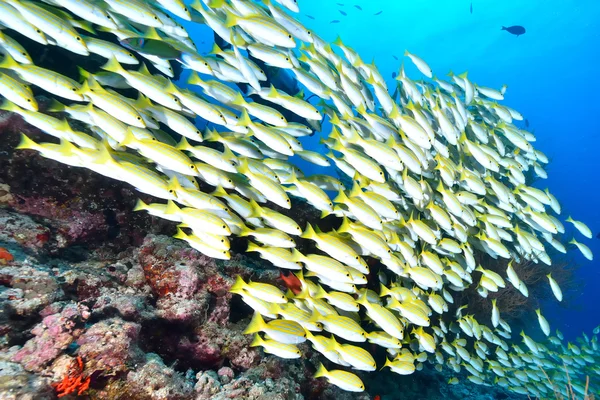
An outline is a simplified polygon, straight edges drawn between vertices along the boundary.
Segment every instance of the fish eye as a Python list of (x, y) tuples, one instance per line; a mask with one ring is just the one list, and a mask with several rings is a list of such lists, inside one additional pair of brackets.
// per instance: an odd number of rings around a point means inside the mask
[(285, 299), (285, 296), (282, 295), (281, 298), (284, 299)]
[(357, 260), (359, 260), (359, 257), (357, 256), (354, 258)]
[(185, 12), (188, 12), (188, 10), (186, 6), (184, 9)]
[(232, 183), (232, 180), (230, 179), (229, 178), (228, 183)]
[(221, 239), (221, 243), (224, 243), (224, 239)]
[(350, 276), (349, 272), (347, 275), (346, 273), (346, 277), (350, 277)]
[(289, 149), (292, 150), (292, 146), (289, 146)]
[(288, 38), (292, 39), (292, 35), (288, 35)]
[(364, 337), (365, 335), (364, 331), (363, 333), (360, 334)]
[(285, 120), (285, 119), (282, 115), (281, 120)]
[(77, 89), (73, 87), (72, 90), (74, 92), (78, 91), (77, 90)]
[(289, 58), (287, 57), (284, 59), (287, 61), (289, 61)]
[(27, 99), (27, 102), (31, 102), (31, 99)]
[(176, 102), (180, 101), (177, 99), (179, 98), (174, 97), (173, 96), (173, 100)]
[(225, 229), (226, 227), (226, 225), (223, 225), (222, 228)]
[(174, 193), (174, 190), (170, 189), (169, 192), (169, 193), (173, 194), (171, 193)]
[(290, 203), (290, 200), (288, 199), (285, 201), (288, 203)]
[(202, 133), (198, 130), (196, 130), (196, 133), (198, 134)]
[(142, 118), (138, 116), (138, 117), (136, 118), (139, 122)]
[(223, 114), (220, 114), (219, 116), (220, 118), (224, 118)]
[(158, 140), (154, 137), (153, 136), (151, 140), (155, 141)]
[(307, 31), (307, 34), (310, 35), (311, 35), (311, 31)]
[(195, 169), (196, 168), (195, 165), (191, 164), (193, 165), (190, 165), (191, 170), (192, 169)]
[(160, 19), (156, 16), (153, 18), (156, 20)]
[(300, 351), (297, 351), (296, 354), (301, 354)]
[(380, 172), (380, 175), (383, 175), (383, 172)]
[(21, 54), (24, 56), (28, 55), (24, 52)]
[(329, 206), (333, 206), (333, 202), (332, 204), (330, 201)]
[(42, 33), (41, 30), (37, 29), (36, 28), (36, 32), (40, 34)]
[(80, 37), (76, 37), (76, 40), (81, 41), (81, 38)]
[(208, 67), (208, 63), (206, 62), (203, 64)]

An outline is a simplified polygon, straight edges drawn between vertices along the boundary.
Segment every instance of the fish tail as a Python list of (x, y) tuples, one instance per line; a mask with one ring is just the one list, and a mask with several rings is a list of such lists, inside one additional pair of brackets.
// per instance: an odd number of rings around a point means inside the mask
[(243, 333), (246, 334), (250, 334), (260, 332), (266, 326), (265, 322), (261, 316), (259, 312), (255, 312), (249, 324), (246, 329)]
[(261, 346), (264, 342), (261, 337), (257, 334), (255, 334), (254, 337), (253, 341), (251, 342), (250, 347), (256, 347)]
[(312, 239), (316, 237), (316, 234), (311, 224), (309, 223), (307, 223), (307, 225), (306, 230), (302, 233), (301, 238), (308, 239)]
[(174, 238), (184, 240), (189, 237), (188, 236), (184, 231), (182, 231), (180, 227), (177, 227), (177, 233), (172, 237)]
[(114, 56), (112, 56), (101, 68), (107, 71), (119, 74), (120, 76), (125, 71), (123, 68)]
[(246, 252), (255, 252), (259, 251), (260, 248), (261, 247), (256, 244), (250, 241), (248, 241), (247, 249)]
[(21, 139), (19, 145), (15, 148), (18, 149), (30, 149), (35, 150), (39, 149), (40, 146), (35, 142), (23, 133), (21, 133)]
[(322, 363), (320, 363), (318, 367), (316, 372), (313, 377), (316, 378), (322, 377), (326, 377), (328, 372)]
[(230, 291), (239, 290), (243, 289), (246, 285), (246, 284), (242, 278), (238, 275), (234, 284), (231, 286)]
[(133, 211), (137, 211), (146, 210), (148, 206), (145, 202), (140, 199), (138, 199), (134, 207)]
[(507, 29), (504, 25), (503, 27), (502, 25), (501, 30), (507, 30)]
[(176, 203), (171, 200), (168, 200), (167, 206), (165, 210), (165, 214), (169, 215), (173, 215), (178, 213), (180, 210), (180, 209), (176, 204)]
[(4, 57), (0, 63), (0, 68), (11, 69), (15, 67), (18, 67), (18, 64), (11, 55), (6, 52), (4, 56)]

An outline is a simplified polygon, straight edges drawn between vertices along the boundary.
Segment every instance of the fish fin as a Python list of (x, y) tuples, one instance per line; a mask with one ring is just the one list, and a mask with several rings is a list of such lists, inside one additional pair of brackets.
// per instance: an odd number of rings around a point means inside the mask
[(228, 28), (230, 28), (237, 25), (238, 23), (239, 18), (235, 15), (231, 13), (228, 13), (224, 24)]
[(187, 140), (185, 136), (182, 136), (181, 140), (179, 141), (175, 147), (176, 149), (181, 150), (189, 150), (192, 148), (193, 148)]
[(7, 52), (5, 52), (4, 57), (0, 63), (0, 68), (9, 69), (16, 67), (20, 66), (19, 65), (13, 57)]
[(55, 99), (52, 99), (46, 111), (51, 112), (64, 112), (66, 108), (66, 106)]
[(120, 75), (124, 75), (122, 74), (127, 72), (125, 70), (121, 65), (116, 58), (117, 57), (111, 56), (107, 62), (103, 65), (100, 67), (103, 69), (110, 72), (116, 73)]
[(199, 85), (205, 82), (201, 79), (196, 71), (192, 71), (190, 74), (190, 76), (188, 78), (187, 83), (193, 85)]
[(144, 35), (143, 36), (148, 39), (159, 40), (163, 41), (163, 38), (158, 34), (157, 30), (153, 27), (148, 27), (144, 33)]
[(261, 248), (262, 247), (250, 241), (248, 241), (247, 249), (246, 252), (256, 252), (260, 251)]
[(140, 199), (138, 199), (134, 207), (133, 211), (140, 211), (145, 210), (149, 207), (148, 206), (145, 202)]
[(253, 340), (250, 345), (250, 347), (255, 347), (262, 346), (264, 343), (263, 339), (257, 334), (255, 334)]
[(307, 223), (307, 226), (305, 230), (300, 237), (306, 239), (313, 239), (316, 237), (316, 233), (314, 229), (310, 223)]
[(181, 210), (176, 204), (176, 203), (171, 200), (168, 200), (167, 206), (165, 210), (165, 214), (170, 215), (176, 214)]
[(317, 370), (314, 375), (313, 378), (327, 377), (328, 375), (328, 371), (327, 371), (322, 363), (319, 363)]
[(251, 321), (244, 331), (243, 333), (246, 334), (250, 334), (259, 332), (263, 330), (266, 326), (266, 324), (264, 320), (258, 312), (255, 312), (252, 317)]
[(179, 226), (177, 228), (177, 232), (174, 236), (173, 234), (173, 238), (184, 240), (188, 238), (189, 237), (184, 231), (183, 232)]
[(246, 284), (239, 274), (237, 277), (236, 275), (236, 279), (233, 285), (231, 286), (230, 291), (243, 289), (246, 285)]
[(17, 149), (27, 149), (36, 150), (40, 149), (40, 145), (39, 144), (35, 142), (23, 133), (21, 133), (21, 137), (20, 142), (16, 148)]
[(8, 111), (21, 114), (20, 113), (25, 110), (20, 107), (11, 101), (6, 99), (0, 104), (0, 110)]

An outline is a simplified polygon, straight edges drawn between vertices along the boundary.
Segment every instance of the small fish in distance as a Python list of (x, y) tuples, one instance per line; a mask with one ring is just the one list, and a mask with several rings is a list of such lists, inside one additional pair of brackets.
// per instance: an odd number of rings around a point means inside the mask
[(379, 15), (384, 11), (380, 11), (374, 14), (375, 16)]
[(339, 10), (338, 10), (343, 16), (347, 16), (347, 13), (345, 11)]
[(473, 11), (473, 6), (471, 2), (470, 7), (470, 12), (472, 15)]
[(397, 56), (393, 55), (392, 56), (395, 60), (399, 60), (399, 58)]
[(362, 11), (362, 8), (358, 5), (353, 6), (356, 8), (357, 8), (357, 9)]
[(313, 20), (316, 18), (310, 15), (306, 14), (306, 18), (307, 17)]
[(332, 24), (338, 23), (341, 21), (337, 20), (333, 20), (329, 22)]
[(508, 27), (502, 26), (501, 30), (504, 30), (512, 34), (517, 36), (517, 37), (526, 33), (526, 29), (522, 26), (515, 25), (517, 26), (512, 26)]
[(528, 128), (529, 127), (529, 123), (528, 119), (525, 119), (525, 127)]

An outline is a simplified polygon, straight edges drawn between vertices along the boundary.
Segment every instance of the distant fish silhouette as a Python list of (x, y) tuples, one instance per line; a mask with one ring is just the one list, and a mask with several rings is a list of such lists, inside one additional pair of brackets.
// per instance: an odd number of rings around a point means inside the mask
[(316, 18), (310, 15), (306, 14), (306, 18), (307, 17), (314, 20)]
[(353, 6), (356, 8), (357, 8), (357, 9), (362, 11), (362, 8), (358, 5)]
[(529, 123), (528, 119), (525, 119), (524, 123), (525, 121), (525, 127), (528, 128), (529, 127)]
[(473, 5), (471, 2), (470, 7), (470, 12), (472, 15), (473, 11)]
[(334, 24), (341, 22), (338, 20), (333, 20), (329, 23)]
[(342, 15), (347, 16), (347, 13), (345, 11), (339, 10), (338, 10)]
[(501, 30), (503, 30), (507, 31), (512, 34), (517, 36), (517, 37), (526, 33), (526, 29), (522, 26), (519, 26), (518, 25), (514, 26), (506, 27), (502, 26)]
[(339, 6), (344, 6), (344, 4), (342, 3), (335, 3)]
[(399, 60), (397, 56), (393, 55), (392, 56), (395, 60)]
[(596, 238), (600, 239), (600, 233), (598, 233), (596, 237)]
[(396, 78), (397, 74), (396, 72), (392, 72), (392, 78)]
[(376, 15), (380, 15), (383, 11), (380, 11), (374, 14), (376, 17)]

